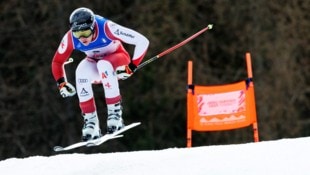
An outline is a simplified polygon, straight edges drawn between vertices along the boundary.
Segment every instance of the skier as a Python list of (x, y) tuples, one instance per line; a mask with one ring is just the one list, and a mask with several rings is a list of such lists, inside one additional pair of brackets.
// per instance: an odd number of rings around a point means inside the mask
[[(77, 93), (79, 100), (79, 104), (84, 120), (84, 125), (82, 129), (82, 141), (86, 141), (98, 138), (101, 134), (94, 96), (92, 88), (92, 84), (97, 83), (101, 83), (103, 87), (105, 96), (105, 101), (107, 105), (107, 133), (112, 133), (122, 128), (124, 125), (122, 117), (122, 110), (120, 90), (118, 81), (126, 79), (131, 76), (145, 55), (149, 45), (149, 40), (141, 34), (133, 30), (115, 23), (101, 16), (94, 14), (92, 10), (84, 7), (80, 7), (72, 12), (69, 19), (70, 25), (70, 30), (64, 36), (52, 60), (52, 74), (57, 83), (60, 93), (63, 98), (73, 96)], [(76, 70), (76, 88), (67, 81), (64, 65), (66, 61), (74, 50), (78, 50), (83, 52), (87, 55), (79, 64)], [(131, 58), (128, 52), (123, 47), (122, 43), (130, 44), (135, 46)]]

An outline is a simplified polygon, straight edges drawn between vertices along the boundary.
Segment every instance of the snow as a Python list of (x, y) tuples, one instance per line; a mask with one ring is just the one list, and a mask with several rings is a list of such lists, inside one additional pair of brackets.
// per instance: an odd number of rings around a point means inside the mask
[(268, 174), (277, 175), (306, 175), (310, 174), (309, 163), (310, 151), (309, 147), (310, 143), (310, 136), (304, 138), (284, 139), (273, 141), (264, 141), (257, 143), (193, 147), (194, 148), (172, 148), (161, 150), (149, 150), (129, 152), (88, 154), (60, 154), (48, 157), (44, 156), (36, 156), (24, 158), (11, 158), (0, 161), (0, 171), (2, 175), (87, 175), (99, 175), (103, 174), (112, 175), (167, 175), (171, 175), (175, 174), (180, 175), (204, 175), (208, 174), (213, 175), (270, 175)]

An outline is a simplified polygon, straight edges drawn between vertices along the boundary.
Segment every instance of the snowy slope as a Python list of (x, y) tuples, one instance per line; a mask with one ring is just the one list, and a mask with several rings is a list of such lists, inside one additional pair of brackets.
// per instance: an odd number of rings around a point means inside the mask
[(236, 145), (215, 146), (211, 146), (191, 148), (173, 148), (162, 150), (143, 151), (99, 154), (61, 154), (49, 157), (37, 156), (22, 159), (12, 158), (0, 161), (0, 173), (3, 175), (81, 175), (97, 175), (101, 174), (114, 175), (184, 175), (241, 175), (301, 175), (310, 175), (309, 161), (310, 155), (310, 137), (308, 138), (286, 139), (275, 141), (269, 141)]

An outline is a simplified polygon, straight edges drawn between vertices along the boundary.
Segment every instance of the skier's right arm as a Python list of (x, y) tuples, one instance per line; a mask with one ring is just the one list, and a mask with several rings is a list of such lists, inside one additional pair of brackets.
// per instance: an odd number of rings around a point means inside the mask
[(72, 35), (70, 31), (65, 34), (54, 56), (52, 62), (52, 72), (53, 76), (57, 83), (61, 96), (65, 98), (66, 97), (73, 96), (77, 93), (73, 85), (68, 82), (67, 83), (66, 74), (64, 68), (65, 61), (69, 58), (74, 48), (73, 49), (73, 44), (71, 39)]

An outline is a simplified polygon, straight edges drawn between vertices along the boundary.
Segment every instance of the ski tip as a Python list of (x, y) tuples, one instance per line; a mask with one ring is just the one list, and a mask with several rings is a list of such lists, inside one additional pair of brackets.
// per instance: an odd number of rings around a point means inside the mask
[(141, 122), (134, 122), (136, 123), (132, 123), (132, 125), (136, 126), (141, 124)]
[(64, 149), (64, 148), (60, 146), (56, 146), (52, 149), (56, 152), (63, 151)]
[[(128, 125), (124, 125), (126, 126), (124, 127), (131, 128), (135, 127), (141, 124), (141, 122), (134, 122), (136, 123), (132, 123)], [(127, 130), (127, 129), (126, 128), (126, 130)]]

